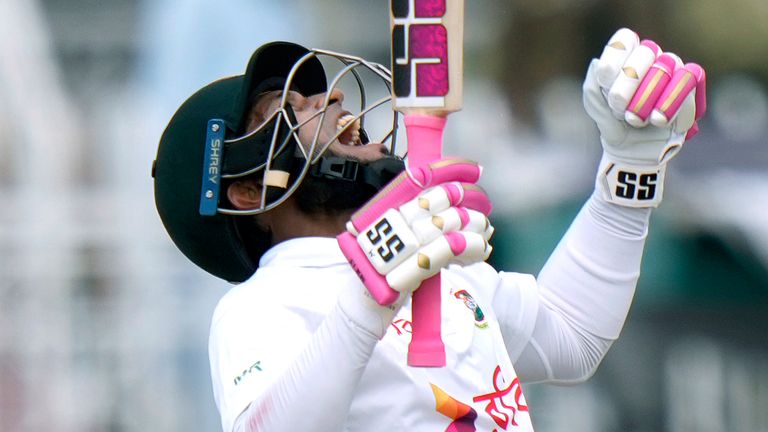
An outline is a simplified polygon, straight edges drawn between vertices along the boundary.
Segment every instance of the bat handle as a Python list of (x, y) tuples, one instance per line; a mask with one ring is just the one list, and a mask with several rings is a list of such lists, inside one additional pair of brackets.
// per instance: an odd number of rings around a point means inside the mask
[(421, 286), (413, 293), (412, 302), (412, 339), (408, 349), (408, 365), (420, 367), (442, 367), (446, 365), (445, 347), (441, 337), (441, 278), (439, 274), (422, 282)]
[[(412, 302), (412, 337), (408, 353), (408, 362), (409, 366), (430, 367), (442, 367), (446, 365), (445, 347), (441, 337), (441, 278), (439, 273), (422, 282), (421, 286), (413, 293)], [(408, 149), (408, 166), (413, 168), (440, 159), (442, 150), (442, 138), (446, 120), (445, 116), (414, 115), (405, 115), (404, 121), (409, 144)]]

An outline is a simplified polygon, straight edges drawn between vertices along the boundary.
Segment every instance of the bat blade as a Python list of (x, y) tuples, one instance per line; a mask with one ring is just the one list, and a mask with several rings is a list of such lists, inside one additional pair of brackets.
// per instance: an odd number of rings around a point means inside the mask
[(416, 114), (444, 116), (461, 109), (463, 93), (463, 28), (464, 0), (391, 0), (390, 23), (392, 38), (393, 108), (405, 114)]
[[(392, 53), (393, 93), (393, 109), (404, 114), (408, 144), (408, 166), (415, 167), (437, 160), (442, 157), (442, 138), (447, 115), (461, 109), (463, 92), (463, 28), (464, 0), (391, 0), (390, 19)], [(426, 280), (413, 294), (412, 311), (412, 340), (409, 346), (408, 364), (412, 366), (433, 367), (445, 366), (445, 349), (441, 337), (441, 279), (439, 274)]]

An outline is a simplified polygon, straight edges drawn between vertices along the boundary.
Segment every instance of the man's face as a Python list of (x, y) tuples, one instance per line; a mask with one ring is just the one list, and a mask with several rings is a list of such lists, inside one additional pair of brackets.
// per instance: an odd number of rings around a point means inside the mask
[[(380, 143), (370, 143), (363, 146), (360, 140), (360, 124), (349, 111), (343, 109), (342, 104), (345, 96), (339, 89), (333, 89), (330, 94), (322, 93), (310, 96), (305, 96), (295, 91), (290, 91), (285, 95), (287, 103), (292, 107), (298, 123), (302, 125), (298, 132), (299, 138), (305, 149), (310, 146), (319, 130), (316, 151), (321, 150), (331, 140), (328, 151), (335, 156), (343, 157), (364, 162), (370, 162), (380, 159), (386, 155), (386, 147)], [(264, 94), (257, 101), (254, 107), (255, 112), (259, 113), (261, 118), (267, 118), (280, 108), (283, 96), (283, 90), (276, 90)], [(325, 108), (324, 119), (319, 113)], [(329, 103), (325, 109), (326, 98)]]

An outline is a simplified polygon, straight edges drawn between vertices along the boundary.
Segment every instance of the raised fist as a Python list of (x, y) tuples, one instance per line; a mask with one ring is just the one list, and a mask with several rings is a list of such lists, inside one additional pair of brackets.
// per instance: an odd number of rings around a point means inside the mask
[(621, 29), (612, 36), (599, 59), (592, 59), (583, 87), (585, 109), (598, 126), (604, 151), (597, 182), (606, 199), (621, 205), (636, 207), (656, 207), (661, 202), (666, 164), (682, 147), (684, 143), (698, 132), (698, 121), (706, 111), (705, 70), (695, 63), (684, 63), (676, 54), (664, 52), (654, 41), (639, 39), (638, 35), (629, 29)]

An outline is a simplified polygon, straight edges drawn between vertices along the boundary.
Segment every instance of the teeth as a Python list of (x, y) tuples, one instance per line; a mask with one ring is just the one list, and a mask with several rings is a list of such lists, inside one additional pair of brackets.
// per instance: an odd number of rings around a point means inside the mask
[(337, 125), (337, 132), (345, 132), (349, 134), (350, 138), (350, 144), (355, 144), (359, 143), (360, 139), (360, 120), (350, 113), (339, 118)]
[(359, 130), (360, 125), (359, 119), (356, 119), (354, 115), (348, 114), (338, 119), (337, 128), (340, 131), (346, 128), (349, 123), (354, 121), (352, 128), (352, 130)]

